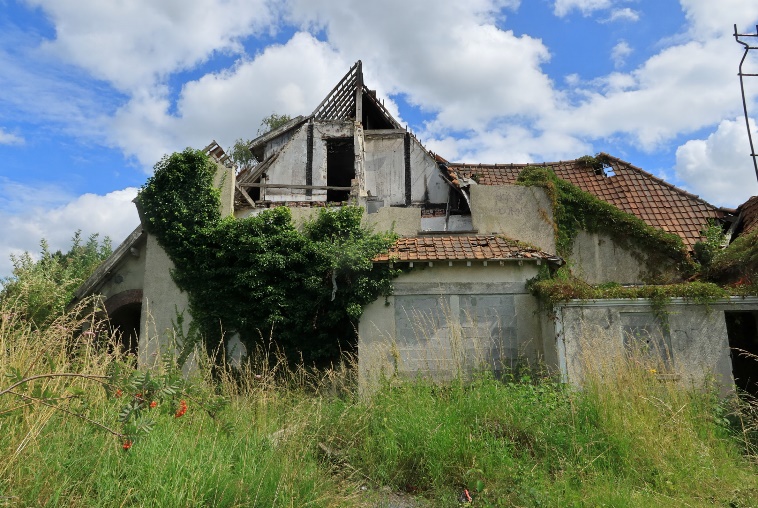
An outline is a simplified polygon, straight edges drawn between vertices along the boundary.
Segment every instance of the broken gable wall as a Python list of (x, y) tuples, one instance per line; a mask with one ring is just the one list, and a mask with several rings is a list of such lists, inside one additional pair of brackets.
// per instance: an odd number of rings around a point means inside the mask
[[(315, 122), (303, 124), (293, 133), (287, 133), (272, 140), (266, 145), (265, 152), (268, 156), (278, 153), (276, 160), (266, 171), (261, 183), (323, 186), (327, 186), (327, 144), (329, 140), (341, 138), (354, 138), (354, 126), (352, 122), (344, 121), (342, 122)], [(326, 201), (328, 191), (319, 189), (312, 190), (279, 188), (261, 188), (261, 199), (276, 202), (299, 201)]]
[(364, 154), (365, 190), (372, 199), (384, 206), (405, 206), (427, 202), (441, 204), (447, 201), (448, 189), (441, 177), (436, 162), (413, 136), (401, 129), (383, 129), (381, 130), (364, 130)]

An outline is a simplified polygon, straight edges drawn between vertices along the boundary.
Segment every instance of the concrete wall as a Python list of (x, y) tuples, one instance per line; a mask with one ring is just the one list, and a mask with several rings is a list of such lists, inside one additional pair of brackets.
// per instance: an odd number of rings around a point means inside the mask
[(440, 171), (436, 162), (413, 136), (410, 137), (410, 159), (412, 171), (411, 185), (412, 193), (412, 202), (419, 204), (427, 201), (431, 203), (446, 203), (450, 189), (447, 183), (445, 183), (440, 174)]
[[(274, 146), (279, 153), (277, 158), (266, 172), (266, 180), (262, 183), (281, 184), (306, 185), (306, 173), (308, 161), (308, 136), (309, 124), (306, 123), (288, 135), (286, 143), (276, 140), (272, 140), (268, 145)], [(313, 126), (312, 177), (312, 186), (327, 186), (327, 140), (337, 138), (349, 138), (354, 136), (354, 127), (352, 122), (315, 122)], [(262, 189), (261, 200), (278, 201), (325, 201), (327, 195), (325, 190), (312, 190), (310, 197), (304, 189), (272, 189)], [(270, 152), (267, 144), (266, 153)]]
[(144, 241), (135, 246), (136, 251), (129, 254), (117, 265), (112, 269), (110, 274), (97, 292), (106, 300), (115, 295), (128, 290), (142, 289), (144, 284), (145, 264), (146, 250)]
[(508, 237), (526, 242), (539, 248), (545, 252), (553, 254), (556, 252), (552, 208), (552, 203), (543, 189), (535, 186), (530, 187), (514, 185), (490, 186), (472, 185), (470, 189), (471, 207), (473, 226), (481, 234), (502, 234)]
[[(307, 163), (307, 145), (308, 125), (305, 124), (292, 133), (291, 137), (280, 150), (277, 158), (266, 172), (266, 178), (261, 182), (274, 184), (281, 183), (305, 185), (306, 179), (305, 174)], [(306, 200), (305, 190), (283, 189), (261, 189), (261, 199), (273, 201), (300, 200)], [(316, 169), (316, 161), (314, 157), (314, 185), (323, 185), (315, 182), (315, 175), (320, 173)]]
[(368, 194), (384, 199), (384, 206), (405, 206), (405, 172), (404, 143), (405, 131), (399, 130), (383, 130), (381, 131), (364, 131), (364, 167), (366, 183), (365, 188)]
[(537, 274), (537, 263), (525, 263), (520, 266), (516, 262), (492, 263), (472, 262), (472, 266), (460, 263), (437, 262), (429, 268), (428, 263), (417, 264), (411, 272), (401, 275), (394, 283), (394, 294), (385, 300), (381, 298), (366, 308), (359, 324), (359, 362), (360, 380), (364, 387), (371, 387), (381, 376), (404, 375), (427, 375), (437, 378), (444, 378), (482, 368), (500, 371), (525, 361), (535, 362), (542, 351), (541, 332), (536, 299), (525, 291), (525, 281)]
[(376, 213), (363, 215), (363, 224), (372, 228), (375, 232), (388, 231), (392, 231), (402, 237), (413, 237), (417, 235), (421, 227), (421, 208), (384, 207), (379, 209)]
[(558, 306), (555, 317), (556, 337), (556, 357), (559, 361), (564, 380), (574, 384), (581, 384), (586, 368), (612, 362), (624, 357), (630, 349), (648, 361), (659, 377), (679, 384), (685, 387), (698, 386), (712, 378), (717, 382), (722, 394), (731, 393), (733, 383), (729, 345), (724, 316), (725, 311), (758, 309), (758, 298), (742, 299), (735, 298), (706, 306), (693, 304), (676, 298), (666, 308), (667, 327), (660, 324), (647, 300), (607, 300), (572, 302)]
[(139, 364), (149, 366), (153, 365), (161, 359), (157, 356), (162, 348), (172, 343), (174, 336), (174, 328), (177, 312), (184, 313), (185, 323), (184, 333), (186, 333), (191, 319), (188, 312), (188, 295), (179, 289), (171, 278), (170, 272), (175, 266), (153, 235), (148, 234), (146, 243), (145, 272), (139, 346)]
[(608, 282), (618, 282), (624, 284), (637, 284), (660, 278), (667, 280), (677, 280), (681, 278), (675, 270), (673, 261), (669, 262), (650, 261), (648, 256), (641, 251), (633, 251), (619, 245), (608, 235), (580, 231), (575, 239), (570, 260), (570, 268), (574, 274), (591, 284), (598, 284)]

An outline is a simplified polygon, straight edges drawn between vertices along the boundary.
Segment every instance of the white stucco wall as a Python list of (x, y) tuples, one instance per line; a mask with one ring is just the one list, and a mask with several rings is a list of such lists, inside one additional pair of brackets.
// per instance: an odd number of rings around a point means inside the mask
[(618, 244), (608, 234), (591, 233), (579, 231), (574, 241), (570, 261), (570, 266), (573, 274), (591, 284), (599, 284), (607, 282), (617, 282), (623, 284), (637, 284), (661, 279), (674, 281), (681, 280), (681, 276), (675, 270), (673, 261), (665, 262), (650, 260), (648, 255), (638, 250), (631, 250)]
[(366, 182), (366, 192), (373, 196), (378, 197), (384, 200), (384, 206), (405, 206), (405, 175), (404, 142), (405, 132), (400, 130), (388, 130), (386, 131), (364, 131), (364, 167)]
[(531, 244), (550, 254), (555, 254), (555, 232), (553, 222), (552, 203), (543, 189), (535, 186), (530, 187), (514, 185), (492, 186), (474, 185), (470, 187), (471, 208), (473, 227), (481, 234), (499, 234)]
[(174, 327), (177, 313), (184, 313), (185, 334), (191, 321), (188, 310), (188, 296), (176, 286), (170, 274), (174, 264), (159, 244), (155, 236), (148, 234), (146, 244), (145, 275), (143, 293), (142, 312), (140, 326), (139, 353), (139, 361), (141, 365), (151, 366), (160, 360), (159, 355), (161, 348), (171, 347), (174, 337)]

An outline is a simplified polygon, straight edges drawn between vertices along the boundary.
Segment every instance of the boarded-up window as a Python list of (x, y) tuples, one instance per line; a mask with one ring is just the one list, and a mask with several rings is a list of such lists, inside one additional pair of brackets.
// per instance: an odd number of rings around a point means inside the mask
[(516, 337), (516, 315), (515, 304), (513, 295), (460, 295), (460, 321), (464, 337), (467, 356), (485, 361), (496, 370), (501, 370), (505, 360), (515, 360), (518, 356), (518, 347)]

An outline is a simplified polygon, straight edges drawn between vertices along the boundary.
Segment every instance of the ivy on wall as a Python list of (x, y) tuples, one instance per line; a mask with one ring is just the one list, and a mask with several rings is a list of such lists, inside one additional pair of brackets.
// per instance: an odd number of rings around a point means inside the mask
[(375, 234), (361, 226), (362, 208), (348, 206), (335, 209), (320, 208), (318, 215), (299, 230), (294, 226), (289, 208), (278, 207), (245, 219), (221, 218), (219, 211), (219, 194), (212, 184), (216, 166), (200, 151), (189, 149), (164, 158), (155, 167), (155, 173), (141, 189), (137, 202), (146, 230), (153, 234), (175, 264), (172, 275), (178, 287), (188, 293), (191, 313), (211, 350), (219, 345), (223, 333), (237, 332), (248, 350), (271, 339), (292, 360), (321, 366), (338, 358), (340, 352), (355, 348), (357, 323), (365, 305), (392, 291), (391, 280), (398, 272), (385, 264), (374, 265), (371, 260), (394, 243), (395, 236), (388, 233)]
[[(621, 246), (647, 255), (647, 265), (674, 262), (681, 275), (696, 279), (674, 284), (652, 284), (637, 286), (623, 286), (617, 283), (610, 283), (593, 286), (573, 276), (566, 266), (551, 274), (545, 269), (535, 278), (528, 282), (528, 287), (533, 294), (550, 305), (575, 299), (642, 298), (649, 299), (654, 308), (660, 310), (673, 298), (686, 298), (696, 303), (705, 304), (733, 295), (756, 295), (755, 281), (758, 268), (758, 231), (739, 238), (724, 250), (719, 250), (723, 234), (717, 225), (709, 224), (703, 232), (704, 240), (695, 247), (701, 262), (706, 261), (702, 266), (691, 259), (680, 237), (654, 228), (635, 216), (628, 214), (569, 183), (560, 179), (548, 167), (527, 167), (519, 174), (518, 183), (522, 185), (536, 185), (545, 188), (553, 206), (557, 253), (563, 257), (571, 257), (574, 239), (580, 230), (608, 235)], [(602, 168), (603, 160), (586, 155), (582, 160), (586, 166), (596, 169)], [(716, 283), (730, 282), (727, 287)]]
[(534, 167), (523, 168), (516, 183), (523, 185), (536, 185), (544, 188), (552, 202), (555, 226), (557, 254), (565, 258), (571, 256), (574, 241), (579, 231), (583, 230), (592, 233), (602, 233), (611, 237), (616, 243), (632, 252), (645, 252), (648, 257), (648, 263), (653, 265), (657, 261), (665, 262), (672, 259), (683, 273), (692, 273), (695, 268), (680, 237), (672, 233), (668, 233), (650, 226), (636, 216), (627, 213), (568, 182), (557, 177), (553, 171), (546, 167)]

